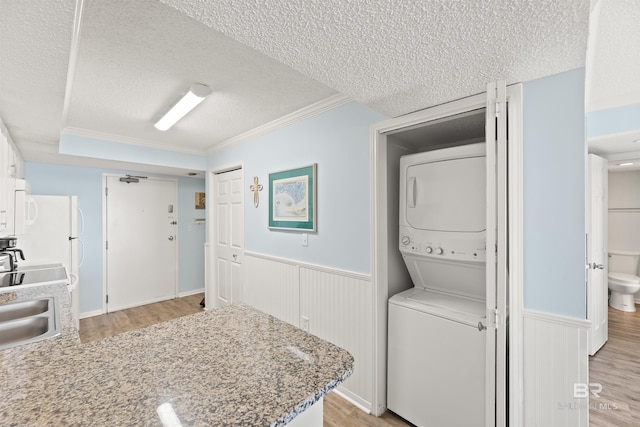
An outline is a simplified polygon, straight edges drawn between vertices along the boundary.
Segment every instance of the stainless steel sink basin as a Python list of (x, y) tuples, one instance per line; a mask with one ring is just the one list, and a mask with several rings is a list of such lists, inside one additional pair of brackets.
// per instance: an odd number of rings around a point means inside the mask
[(45, 299), (29, 300), (0, 306), (0, 322), (4, 322), (23, 318), (47, 312), (51, 301), (48, 297)]
[(53, 337), (61, 333), (60, 318), (58, 314), (57, 305), (54, 297), (48, 297), (14, 303), (0, 305), (0, 350), (15, 346), (34, 342)]

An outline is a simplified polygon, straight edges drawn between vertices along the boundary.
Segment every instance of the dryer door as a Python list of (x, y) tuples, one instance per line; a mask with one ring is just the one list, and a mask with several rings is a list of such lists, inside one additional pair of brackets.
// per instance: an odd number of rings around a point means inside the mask
[(484, 156), (472, 157), (417, 164), (412, 165), (407, 168), (406, 179), (406, 198), (407, 202), (406, 219), (409, 225), (415, 229), (435, 231), (454, 232), (480, 232), (486, 229), (486, 162)]

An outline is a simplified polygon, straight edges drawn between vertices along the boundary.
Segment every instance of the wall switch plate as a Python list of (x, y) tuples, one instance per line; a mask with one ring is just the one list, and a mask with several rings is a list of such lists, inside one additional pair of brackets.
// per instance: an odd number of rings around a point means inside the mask
[(308, 246), (308, 234), (306, 233), (302, 233), (302, 246)]
[(309, 332), (309, 318), (305, 316), (302, 316), (301, 320), (301, 329), (307, 332)]

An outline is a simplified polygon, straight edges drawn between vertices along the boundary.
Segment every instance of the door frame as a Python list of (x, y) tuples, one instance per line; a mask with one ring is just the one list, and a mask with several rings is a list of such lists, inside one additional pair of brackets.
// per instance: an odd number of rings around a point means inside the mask
[[(108, 177), (125, 177), (127, 173), (103, 173), (102, 176), (102, 281), (101, 310), (102, 314), (107, 313), (107, 306), (106, 301), (108, 277), (107, 276), (107, 252), (106, 248), (107, 236), (107, 197), (106, 190)], [(176, 266), (174, 293), (176, 298), (179, 294), (179, 261), (178, 250), (180, 234), (176, 226), (175, 262)], [(177, 178), (155, 176), (149, 175), (145, 175), (149, 179), (161, 180), (174, 182), (176, 187), (176, 201), (175, 206), (176, 216), (176, 220), (179, 221), (179, 184)]]
[[(211, 208), (215, 205), (216, 200), (213, 185), (215, 175), (216, 175), (240, 169), (242, 173), (243, 189), (242, 193), (243, 201), (243, 210), (245, 205), (245, 196), (244, 185), (246, 181), (244, 173), (244, 162), (232, 163), (209, 170), (206, 181), (206, 200), (207, 236), (206, 241), (208, 245), (207, 257), (205, 260), (205, 275), (206, 279), (205, 288), (205, 301), (218, 301), (215, 297), (216, 283), (216, 275), (214, 269), (215, 261), (217, 255), (215, 246), (215, 210)], [(243, 259), (244, 257), (246, 235), (243, 231), (242, 245)], [(244, 283), (244, 261), (241, 265), (241, 273)], [(205, 311), (216, 306), (214, 305), (205, 304)], [(243, 221), (243, 228), (245, 228), (244, 219)]]
[[(373, 290), (373, 396), (370, 410), (379, 417), (386, 409), (387, 302), (389, 289), (388, 276), (387, 183), (387, 134), (434, 120), (478, 108), (486, 108), (486, 92), (396, 118), (383, 121), (373, 125), (370, 130), (370, 188), (371, 200), (370, 215), (371, 231), (370, 242), (371, 275)], [(523, 149), (522, 84), (507, 86), (508, 112), (509, 116), (508, 135), (509, 142), (508, 171), (509, 258), (509, 294), (508, 298), (509, 312), (509, 394), (509, 425), (521, 425), (523, 421), (523, 280)]]

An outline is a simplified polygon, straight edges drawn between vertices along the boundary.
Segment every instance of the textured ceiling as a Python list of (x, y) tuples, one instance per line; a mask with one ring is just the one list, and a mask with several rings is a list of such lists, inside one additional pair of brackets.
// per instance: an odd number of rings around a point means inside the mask
[[(54, 154), (61, 130), (119, 141), (201, 153), (237, 135), (333, 95), (342, 93), (389, 116), (397, 116), (484, 91), (486, 83), (497, 78), (518, 83), (585, 65), (590, 0), (492, 0), (478, 1), (434, 0), (310, 0), (226, 2), (199, 0), (76, 0), (84, 6), (78, 39), (73, 39), (75, 0), (0, 1), (0, 114), (27, 160), (76, 163), (80, 160)], [(613, 9), (609, 18), (603, 13), (597, 48), (610, 57), (594, 55), (591, 77), (598, 87), (591, 93), (595, 101), (600, 94), (633, 93), (626, 89), (640, 82), (635, 64), (626, 71), (623, 58), (638, 58), (638, 0), (599, 0), (603, 9)], [(194, 82), (207, 84), (215, 91), (206, 101), (173, 128), (162, 134), (151, 125)], [(606, 34), (623, 25), (634, 27), (612, 39)], [(67, 76), (69, 58), (78, 60)], [(615, 88), (625, 74), (623, 86)]]
[(62, 124), (66, 79), (73, 29), (75, 0), (39, 0), (17, 1), (0, 1), (0, 116), (6, 124), (15, 140), (19, 142), (33, 142), (46, 145), (57, 144)]
[[(124, 2), (85, 0), (77, 62), (68, 117), (67, 126), (109, 135), (112, 139), (139, 142), (162, 147), (202, 153), (213, 145), (335, 94), (333, 90), (268, 57), (217, 32), (156, 0), (140, 0)], [(205, 84), (213, 89), (213, 94), (166, 133), (156, 130), (153, 125), (188, 89), (193, 82)]]
[[(593, 23), (588, 48), (586, 108), (590, 112), (625, 106), (640, 104), (640, 0), (598, 0), (592, 16)], [(588, 151), (608, 158), (610, 167), (616, 169), (618, 163), (625, 161), (635, 161), (635, 169), (640, 168), (640, 144), (634, 141), (640, 140), (640, 117), (638, 117), (636, 130), (615, 134), (600, 136), (588, 140)]]
[(489, 1), (413, 0), (380, 1), (322, 0), (297, 0), (266, 2), (210, 2), (199, 0), (160, 0), (213, 28), (389, 116), (397, 116), (484, 91), (488, 81), (505, 78), (509, 83), (525, 81), (584, 66), (588, 30), (589, 0), (493, 0)]
[(587, 111), (594, 111), (640, 103), (640, 0), (599, 0), (599, 15), (595, 17), (597, 24), (589, 48), (590, 62), (589, 66), (590, 78), (587, 100)]

